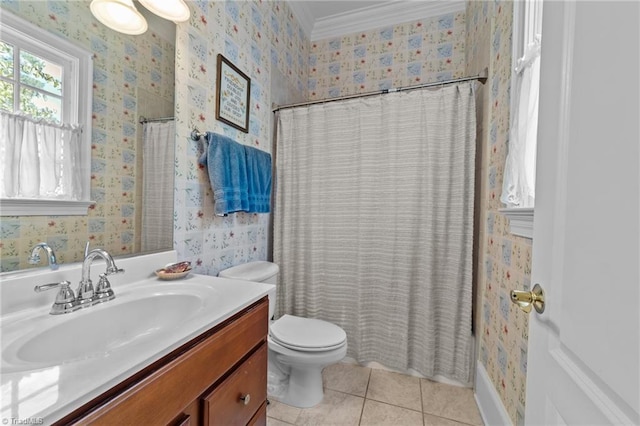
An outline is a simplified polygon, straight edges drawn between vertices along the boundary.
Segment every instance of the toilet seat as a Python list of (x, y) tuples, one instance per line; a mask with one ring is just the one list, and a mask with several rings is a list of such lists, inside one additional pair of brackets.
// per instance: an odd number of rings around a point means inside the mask
[(285, 343), (282, 342), (270, 335), (271, 340), (276, 343), (288, 349), (298, 352), (326, 352), (341, 348), (345, 345), (345, 342), (340, 343), (332, 346), (326, 347), (320, 347), (316, 348), (312, 347), (303, 347)]
[(326, 321), (315, 319), (304, 318), (290, 315), (284, 315), (272, 324), (269, 331), (270, 336), (274, 341), (283, 346), (293, 350), (308, 352), (330, 351), (342, 347), (346, 342), (346, 334), (343, 329), (336, 325)]

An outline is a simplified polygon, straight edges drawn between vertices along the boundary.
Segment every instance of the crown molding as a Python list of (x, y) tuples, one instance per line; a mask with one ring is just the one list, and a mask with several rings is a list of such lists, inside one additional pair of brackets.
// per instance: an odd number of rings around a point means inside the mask
[(402, 0), (396, 0), (377, 5), (367, 7), (351, 12), (333, 15), (328, 17), (315, 20), (306, 7), (304, 1), (288, 1), (301, 25), (312, 41), (335, 37), (403, 23), (465, 10), (465, 0), (406, 1)]

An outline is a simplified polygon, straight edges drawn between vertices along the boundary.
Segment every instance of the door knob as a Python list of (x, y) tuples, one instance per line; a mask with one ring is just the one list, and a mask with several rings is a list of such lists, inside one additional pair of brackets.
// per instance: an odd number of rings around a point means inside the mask
[(532, 306), (539, 313), (543, 313), (545, 308), (545, 303), (544, 292), (542, 288), (539, 284), (535, 284), (531, 291), (526, 291), (512, 290), (510, 294), (512, 302), (520, 307), (523, 311), (527, 313), (531, 312)]

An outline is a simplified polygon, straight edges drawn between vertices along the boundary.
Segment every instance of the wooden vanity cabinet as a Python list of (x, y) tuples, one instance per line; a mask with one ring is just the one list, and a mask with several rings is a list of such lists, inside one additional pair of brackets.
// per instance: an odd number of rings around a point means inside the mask
[(268, 328), (268, 302), (266, 297), (172, 352), (138, 373), (68, 415), (54, 424), (101, 425), (266, 425), (267, 347), (266, 339)]
[[(203, 397), (204, 405), (203, 415), (204, 425), (243, 425), (248, 424), (254, 415), (266, 400), (266, 388), (267, 372), (262, 366), (267, 366), (267, 345), (263, 345), (255, 352), (219, 385), (214, 388), (209, 394)], [(240, 403), (241, 408), (237, 408)]]

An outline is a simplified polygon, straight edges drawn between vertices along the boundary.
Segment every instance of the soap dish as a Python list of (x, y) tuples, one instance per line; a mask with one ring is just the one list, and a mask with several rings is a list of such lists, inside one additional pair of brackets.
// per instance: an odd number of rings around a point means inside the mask
[(185, 261), (181, 262), (169, 264), (162, 268), (155, 271), (156, 276), (160, 279), (165, 280), (173, 280), (183, 278), (187, 276), (191, 271), (191, 262)]

